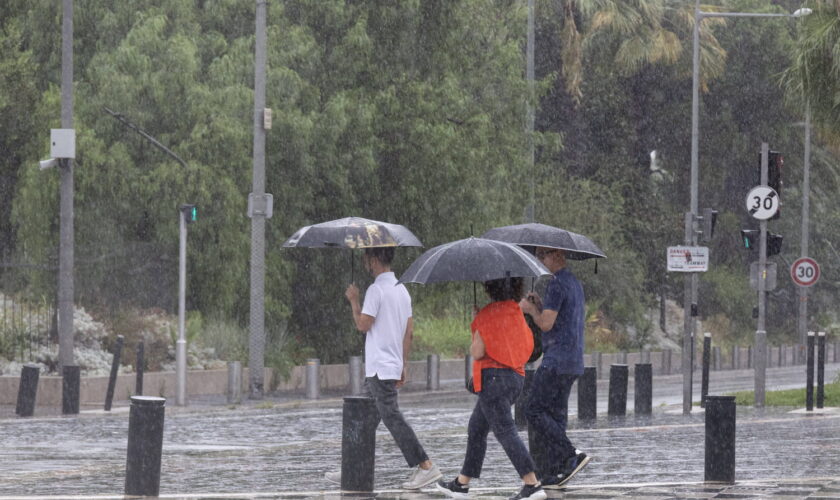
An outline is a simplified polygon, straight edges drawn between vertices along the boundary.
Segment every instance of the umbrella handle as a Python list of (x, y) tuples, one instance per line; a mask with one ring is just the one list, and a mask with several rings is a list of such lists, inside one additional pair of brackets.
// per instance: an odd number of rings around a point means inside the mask
[(351, 278), (350, 283), (353, 284), (354, 282), (354, 264), (353, 253), (352, 249), (350, 250)]

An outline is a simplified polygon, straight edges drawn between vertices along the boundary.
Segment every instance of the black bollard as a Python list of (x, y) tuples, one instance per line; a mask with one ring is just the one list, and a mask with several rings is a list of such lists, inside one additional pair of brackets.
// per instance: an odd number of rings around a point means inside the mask
[(729, 483), (735, 483), (735, 443), (736, 409), (734, 396), (707, 396), (706, 400), (705, 423), (705, 481), (709, 481)]
[(826, 353), (825, 348), (825, 332), (819, 332), (817, 338), (817, 381), (816, 406), (819, 410), (824, 407), (824, 378)]
[(807, 332), (806, 355), (806, 411), (812, 411), (814, 406), (814, 332)]
[(144, 367), (145, 363), (144, 354), (144, 343), (141, 339), (137, 346), (136, 357), (136, 376), (135, 395), (143, 395), (143, 389)]
[(709, 378), (711, 347), (711, 333), (705, 333), (703, 342), (701, 391), (701, 397), (700, 406), (705, 408), (705, 399), (708, 394), (709, 382)]
[(634, 413), (637, 415), (652, 415), (652, 365), (649, 363), (640, 363), (635, 365), (634, 405)]
[(530, 435), (530, 429), (528, 426), (525, 414), (525, 406), (530, 396), (530, 391), (536, 369), (532, 366), (531, 362), (525, 365), (525, 378), (523, 388), (514, 404), (514, 421), (518, 431), (529, 429), (529, 437)]
[(619, 364), (612, 364), (610, 370), (609, 392), (608, 399), (608, 416), (622, 416), (626, 415), (627, 392), (628, 384), (628, 369), (627, 365)]
[(343, 406), (342, 447), (341, 474), (341, 487), (342, 491), (367, 492), (373, 492), (374, 481), (375, 434), (380, 418), (374, 399), (363, 396), (345, 396)]
[(578, 400), (578, 420), (594, 420), (597, 416), (597, 374), (596, 367), (585, 367), (583, 375), (577, 380)]
[(76, 365), (63, 366), (62, 387), (62, 412), (64, 415), (79, 414), (80, 404), (80, 367)]
[(24, 364), (21, 372), (21, 376), (16, 407), (16, 415), (23, 417), (33, 417), (37, 391), (40, 369), (38, 364)]
[(158, 497), (159, 493), (165, 406), (165, 398), (145, 396), (131, 396), (131, 402), (129, 420), (125, 488), (125, 495), (146, 496)]
[(124, 337), (121, 335), (117, 335), (116, 342), (114, 349), (111, 368), (109, 377), (109, 381), (106, 392), (104, 407), (104, 411), (110, 411), (111, 409), (120, 362), (124, 341)]

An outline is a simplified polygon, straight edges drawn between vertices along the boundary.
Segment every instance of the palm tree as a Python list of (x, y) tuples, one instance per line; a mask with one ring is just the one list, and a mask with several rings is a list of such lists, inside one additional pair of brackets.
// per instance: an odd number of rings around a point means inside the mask
[(789, 100), (799, 107), (806, 101), (810, 104), (813, 123), (825, 140), (836, 146), (840, 143), (840, 88), (840, 10), (840, 0), (818, 0), (813, 3), (813, 13), (801, 19), (800, 34), (792, 65), (782, 74), (782, 82)]

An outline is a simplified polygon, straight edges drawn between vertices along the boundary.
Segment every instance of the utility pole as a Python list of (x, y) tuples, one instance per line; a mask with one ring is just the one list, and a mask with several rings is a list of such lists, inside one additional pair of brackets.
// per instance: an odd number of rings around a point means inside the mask
[[(802, 190), (801, 243), (801, 253), (800, 257), (808, 257), (809, 245), (809, 204), (810, 182), (810, 155), (811, 151), (810, 124), (810, 105), (806, 102), (805, 115), (804, 168)], [(798, 291), (799, 297), (798, 336), (800, 345), (806, 345), (808, 304), (808, 287), (804, 287), (800, 286)], [(798, 349), (796, 354), (798, 357), (800, 352)]]
[(254, 205), (262, 208), (249, 213), (251, 220), (250, 314), (249, 329), (249, 398), (254, 399), (263, 399), (263, 384), (265, 335), (264, 326), (264, 297), (265, 255), (265, 221), (267, 217), (265, 185), (265, 130), (266, 120), (265, 97), (266, 75), (266, 32), (267, 0), (256, 0), (255, 63), (254, 110), (253, 166), (253, 183), (251, 197)]
[(529, 186), (529, 201), (525, 216), (526, 222), (531, 223), (535, 221), (535, 146), (534, 142), (535, 114), (534, 104), (535, 94), (535, 16), (535, 0), (528, 0), (527, 6), (527, 34), (526, 57), (526, 76), (528, 87), (528, 99), (526, 105), (526, 131), (528, 148)]
[[(766, 342), (766, 329), (765, 325), (766, 309), (767, 243), (767, 219), (760, 219), (758, 295), (758, 315), (754, 354), (754, 385), (755, 407), (760, 408), (764, 407), (765, 401)], [(761, 143), (761, 162), (760, 185), (767, 186), (768, 178), (768, 167), (769, 147), (767, 143)]]
[[(62, 368), (74, 365), (74, 329), (73, 325), (74, 311), (74, 190), (73, 159), (66, 158), (59, 161), (60, 181), (60, 228), (59, 251), (58, 306), (59, 363)], [(63, 129), (73, 129), (73, 0), (63, 0), (62, 31), (61, 88), (61, 125)]]

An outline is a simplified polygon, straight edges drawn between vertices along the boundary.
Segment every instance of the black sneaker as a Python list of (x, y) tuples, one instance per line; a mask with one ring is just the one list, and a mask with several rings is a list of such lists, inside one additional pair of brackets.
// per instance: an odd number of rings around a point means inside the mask
[(559, 475), (559, 481), (556, 487), (558, 488), (566, 484), (568, 481), (588, 464), (591, 458), (581, 451), (567, 460), (565, 465), (564, 472)]
[(513, 496), (508, 500), (543, 500), (547, 498), (547, 495), (543, 489), (540, 482), (534, 485), (524, 485), (517, 495)]
[(468, 485), (463, 485), (459, 483), (456, 476), (456, 478), (448, 482), (441, 480), (436, 483), (436, 488), (446, 495), (452, 498), (469, 498), (469, 489)]

